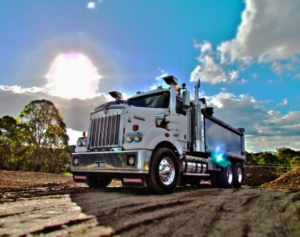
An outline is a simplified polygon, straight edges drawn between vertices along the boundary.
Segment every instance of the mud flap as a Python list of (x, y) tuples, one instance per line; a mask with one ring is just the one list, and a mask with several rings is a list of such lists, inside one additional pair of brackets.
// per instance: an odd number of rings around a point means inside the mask
[(122, 183), (124, 187), (128, 187), (141, 188), (145, 187), (145, 176), (141, 174), (123, 174), (121, 177)]

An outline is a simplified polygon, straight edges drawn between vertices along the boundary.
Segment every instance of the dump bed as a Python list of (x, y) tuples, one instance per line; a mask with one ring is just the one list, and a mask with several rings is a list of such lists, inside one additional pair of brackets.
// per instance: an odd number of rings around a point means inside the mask
[(213, 116), (208, 115), (204, 113), (204, 137), (205, 147), (206, 151), (210, 151), (217, 154), (222, 154), (231, 158), (242, 160), (246, 159), (245, 155), (244, 136), (244, 129), (236, 129), (222, 121)]

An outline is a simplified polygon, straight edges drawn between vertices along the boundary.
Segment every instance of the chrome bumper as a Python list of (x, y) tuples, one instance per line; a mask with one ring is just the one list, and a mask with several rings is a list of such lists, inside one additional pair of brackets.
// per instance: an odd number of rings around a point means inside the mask
[[(131, 150), (129, 151), (113, 151), (95, 152), (73, 153), (72, 156), (71, 168), (71, 172), (87, 172), (110, 173), (127, 173), (144, 174), (148, 174), (149, 167), (152, 151), (144, 150)], [(135, 156), (135, 165), (129, 165), (127, 160), (129, 156)], [(78, 164), (75, 166), (74, 159), (78, 158)]]

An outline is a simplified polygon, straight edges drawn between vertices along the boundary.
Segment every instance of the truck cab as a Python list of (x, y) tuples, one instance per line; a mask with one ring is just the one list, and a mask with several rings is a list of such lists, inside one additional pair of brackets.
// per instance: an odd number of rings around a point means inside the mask
[(163, 79), (171, 87), (167, 88), (158, 87), (155, 91), (143, 92), (139, 91), (136, 95), (126, 101), (122, 100), (122, 95), (118, 92), (109, 92), (116, 100), (99, 106), (90, 114), (88, 136), (79, 138), (75, 151), (72, 155), (71, 171), (76, 182), (85, 182), (91, 187), (105, 187), (114, 179), (121, 179), (124, 186), (141, 188), (147, 186), (153, 194), (171, 194), (179, 183), (198, 183), (203, 179), (210, 180), (213, 187), (229, 188), (234, 187), (241, 187), (243, 176), (243, 164), (245, 160), (244, 135), (244, 129), (236, 129), (214, 117), (212, 108), (207, 107), (205, 98), (199, 98), (200, 79), (194, 90), (194, 100), (190, 102), (190, 93), (183, 83), (181, 88), (177, 87), (177, 79), (171, 75)]

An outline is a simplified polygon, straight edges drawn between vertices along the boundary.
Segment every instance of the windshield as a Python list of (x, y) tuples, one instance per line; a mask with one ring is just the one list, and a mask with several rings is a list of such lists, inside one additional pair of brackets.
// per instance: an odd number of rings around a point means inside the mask
[(158, 108), (168, 108), (169, 104), (169, 92), (161, 92), (163, 93), (152, 94), (130, 99), (129, 98), (128, 103), (130, 106), (137, 107)]

